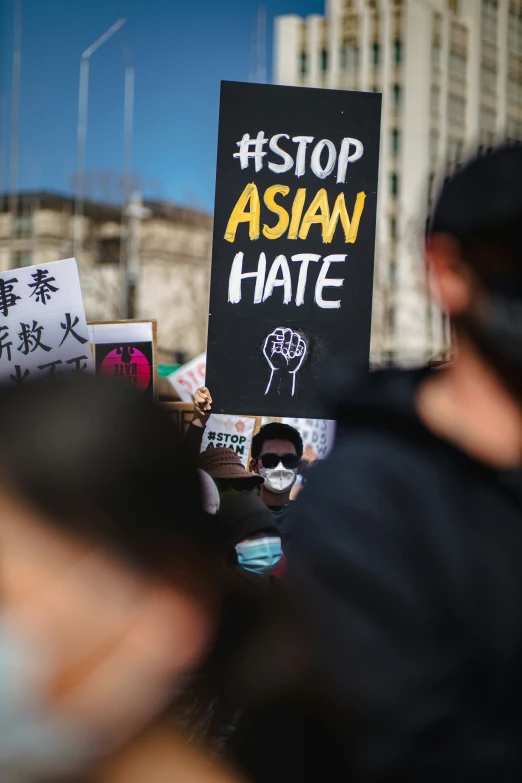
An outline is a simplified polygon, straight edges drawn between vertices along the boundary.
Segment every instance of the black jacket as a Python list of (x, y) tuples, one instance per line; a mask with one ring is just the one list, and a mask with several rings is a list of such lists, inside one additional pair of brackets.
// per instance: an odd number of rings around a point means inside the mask
[(348, 778), (352, 781), (490, 781), (495, 783), (522, 779), (522, 482), (519, 473), (497, 473), (427, 431), (415, 413), (414, 394), (422, 375), (415, 373), (376, 373), (352, 392), (344, 388), (341, 403), (332, 414), (338, 421), (337, 445), (329, 458), (319, 464), (292, 512), (295, 532), (286, 545), (321, 642), (321, 661), (344, 711), (346, 747), (351, 748), (355, 765)]

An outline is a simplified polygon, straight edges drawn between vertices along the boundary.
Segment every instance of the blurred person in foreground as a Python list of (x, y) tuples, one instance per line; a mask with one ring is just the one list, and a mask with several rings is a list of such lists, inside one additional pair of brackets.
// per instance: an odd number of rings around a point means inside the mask
[[(223, 553), (220, 576), (224, 597), (220, 626), (212, 652), (199, 668), (184, 678), (183, 685), (176, 702), (180, 726), (191, 738), (204, 743), (216, 754), (228, 753), (231, 740), (245, 722), (245, 710), (248, 706), (252, 680), (256, 678), (256, 673), (243, 675), (244, 662), (250, 655), (250, 647), (258, 647), (272, 633), (273, 621), (279, 614), (281, 593), (271, 594), (287, 570), (278, 528), (271, 512), (254, 491), (263, 484), (263, 477), (247, 471), (235, 451), (226, 447), (210, 448), (200, 453), (203, 428), (192, 423), (186, 439), (197, 458), (197, 464), (203, 477), (204, 497), (207, 511), (212, 514)], [(201, 414), (207, 404), (210, 409), (211, 399), (207, 389), (197, 390), (194, 402), (194, 418), (207, 420), (211, 412)], [(274, 664), (280, 652), (275, 646), (270, 648), (270, 666)]]
[[(278, 607), (283, 574), (281, 540), (270, 512), (253, 491), (247, 491), (222, 495), (219, 511), (214, 517), (223, 553), (220, 576), (223, 600), (219, 629), (211, 652), (198, 669), (184, 678), (182, 688), (176, 701), (179, 724), (185, 734), (205, 745), (214, 753), (224, 754), (243, 717), (244, 708), (250, 688), (250, 677), (242, 677), (239, 672), (248, 649), (247, 639), (255, 637), (254, 646), (259, 646), (258, 636), (263, 637), (266, 624), (270, 625)], [(227, 457), (227, 452), (239, 460), (236, 454), (224, 447), (202, 454)], [(273, 654), (276, 658), (280, 651), (273, 649)]]
[(324, 671), (328, 672), (346, 716), (344, 731), (352, 762), (347, 778), (353, 781), (512, 781), (522, 779), (522, 236), (522, 147), (506, 146), (471, 161), (444, 184), (433, 213), (426, 245), (432, 293), (450, 316), (457, 340), (455, 360), (442, 372), (379, 372), (343, 389), (332, 417), (338, 420), (337, 442), (331, 457), (318, 466), (307, 488), (306, 502), (295, 502), (299, 529), (290, 552), (301, 578), (300, 586), (315, 620)]
[[(212, 652), (197, 672), (188, 677), (178, 701), (183, 729), (241, 770), (251, 783), (271, 783), (275, 781), (320, 780), (337, 772), (344, 761), (344, 750), (337, 731), (337, 715), (325, 693), (324, 677), (318, 669), (307, 621), (308, 607), (292, 594), (286, 581), (278, 578), (286, 574), (285, 555), (274, 568), (275, 543), (281, 544), (280, 521), (272, 509), (272, 497), (276, 512), (287, 508), (303, 448), (301, 437), (294, 428), (278, 424), (265, 426), (254, 440), (252, 452), (254, 472), (247, 472), (233, 450), (222, 447), (209, 449), (199, 454), (198, 465), (209, 473), (219, 487), (220, 505), (215, 520), (226, 553), (222, 573), (226, 593), (219, 632)], [(204, 428), (211, 413), (212, 400), (208, 389), (200, 388), (194, 396), (194, 419), (188, 430), (187, 439), (196, 454), (200, 450)], [(283, 493), (263, 492), (269, 478), (287, 482)], [(275, 465), (266, 469), (259, 457), (265, 454), (275, 455)], [(293, 456), (289, 482), (284, 463), (279, 465), (286, 456)], [(308, 461), (312, 464), (314, 455), (308, 454)], [(268, 533), (273, 542), (265, 541)]]
[[(304, 615), (306, 608), (289, 593), (286, 580), (281, 579), (280, 564), (274, 569), (274, 555), (280, 556), (280, 539), (272, 514), (252, 490), (221, 496), (219, 513), (214, 516), (224, 551), (222, 574), (224, 597), (219, 630), (212, 650), (199, 669), (185, 677), (175, 710), (181, 730), (194, 741), (202, 743), (215, 754), (239, 768), (251, 783), (259, 781), (315, 779), (339, 767), (339, 746), (336, 741), (330, 704), (324, 702), (321, 673), (317, 671)], [(203, 453), (227, 457), (228, 448), (219, 448)]]
[[(178, 753), (165, 716), (183, 674), (196, 665), (211, 645), (216, 619), (216, 567), (218, 558), (211, 519), (203, 514), (201, 490), (196, 467), (167, 415), (118, 385), (85, 376), (0, 390), (0, 780), (24, 783), (92, 772), (88, 780), (127, 781), (129, 752), (147, 782), (162, 781), (167, 770), (176, 777), (176, 758), (193, 769), (194, 763)], [(158, 755), (169, 765), (156, 775)]]

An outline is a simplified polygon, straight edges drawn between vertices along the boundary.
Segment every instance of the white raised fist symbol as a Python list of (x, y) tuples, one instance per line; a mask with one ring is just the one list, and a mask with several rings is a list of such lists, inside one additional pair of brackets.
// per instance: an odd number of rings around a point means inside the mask
[(285, 371), (292, 376), (292, 397), (295, 392), (295, 377), (305, 358), (307, 351), (307, 344), (304, 338), (298, 333), (289, 328), (278, 327), (266, 337), (263, 348), (263, 352), (271, 370), (270, 378), (266, 389), (265, 394), (269, 392), (275, 373), (281, 370)]

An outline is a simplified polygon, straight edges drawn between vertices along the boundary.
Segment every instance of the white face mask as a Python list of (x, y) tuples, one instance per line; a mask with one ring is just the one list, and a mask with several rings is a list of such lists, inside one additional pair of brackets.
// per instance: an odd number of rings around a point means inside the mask
[(21, 783), (29, 783), (47, 776), (58, 776), (73, 773), (95, 758), (102, 749), (87, 733), (72, 725), (71, 721), (46, 706), (42, 695), (47, 678), (48, 669), (42, 651), (34, 649), (27, 639), (23, 639), (0, 615), (0, 780), (15, 779)]
[(285, 468), (282, 462), (275, 468), (271, 469), (265, 468), (261, 468), (259, 472), (265, 481), (264, 485), (267, 490), (276, 494), (282, 494), (288, 492), (296, 482), (298, 471), (297, 469), (291, 470)]

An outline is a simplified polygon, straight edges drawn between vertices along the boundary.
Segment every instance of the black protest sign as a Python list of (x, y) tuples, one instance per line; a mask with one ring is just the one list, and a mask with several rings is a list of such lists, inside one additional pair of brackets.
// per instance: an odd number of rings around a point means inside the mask
[(320, 398), (334, 368), (342, 364), (368, 364), (370, 336), (381, 101), (379, 94), (223, 82), (221, 92), (206, 382), (212, 393), (214, 412), (318, 418), (324, 414)]

